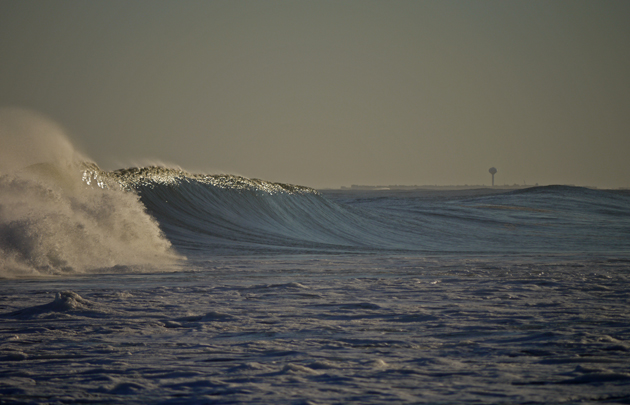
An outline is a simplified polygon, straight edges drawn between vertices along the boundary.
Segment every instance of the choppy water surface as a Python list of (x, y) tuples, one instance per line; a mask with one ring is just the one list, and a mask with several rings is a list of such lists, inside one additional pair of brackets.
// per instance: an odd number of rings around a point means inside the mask
[[(160, 167), (104, 173), (91, 165), (84, 170), (81, 187), (68, 191), (67, 181), (2, 176), (0, 243), (3, 255), (0, 306), (0, 403), (390, 403), (561, 403), (630, 402), (630, 316), (627, 291), (630, 263), (630, 198), (627, 193), (558, 186), (501, 192), (495, 190), (328, 192), (237, 177), (195, 175)], [(82, 249), (73, 248), (68, 240), (80, 241)]]

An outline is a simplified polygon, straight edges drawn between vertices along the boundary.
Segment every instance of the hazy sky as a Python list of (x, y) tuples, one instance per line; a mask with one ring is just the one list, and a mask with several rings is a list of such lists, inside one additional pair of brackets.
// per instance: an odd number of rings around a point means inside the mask
[(64, 128), (73, 142), (103, 168), (111, 169), (158, 160), (193, 171), (224, 172), (315, 187), (332, 187), (355, 184), (490, 184), (489, 167), (497, 167), (496, 184), (568, 184), (613, 187), (630, 187), (630, 1), (534, 1), (319, 1), (0, 1), (0, 107), (23, 107), (43, 114)]

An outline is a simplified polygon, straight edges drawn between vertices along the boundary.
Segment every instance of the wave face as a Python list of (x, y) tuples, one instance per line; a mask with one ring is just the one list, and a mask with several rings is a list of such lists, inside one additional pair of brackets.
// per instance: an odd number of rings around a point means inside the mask
[(370, 253), (463, 253), (467, 254), (510, 253), (626, 252), (630, 246), (630, 198), (628, 194), (561, 186), (538, 187), (508, 192), (492, 190), (441, 192), (430, 191), (318, 192), (312, 189), (229, 175), (195, 175), (179, 170), (160, 167), (147, 167), (105, 172), (93, 168), (83, 173), (88, 182), (100, 182), (102, 187), (117, 187), (135, 192), (175, 247), (186, 254), (305, 254)]
[(314, 253), (347, 252), (369, 249), (389, 242), (380, 236), (373, 219), (330, 201), (311, 188), (270, 182), (230, 175), (195, 175), (179, 170), (160, 167), (126, 169), (110, 172), (86, 171), (84, 177), (99, 182), (105, 187), (118, 187), (136, 192), (147, 209), (157, 220), (171, 242), (180, 250), (231, 254), (248, 252), (263, 253)]

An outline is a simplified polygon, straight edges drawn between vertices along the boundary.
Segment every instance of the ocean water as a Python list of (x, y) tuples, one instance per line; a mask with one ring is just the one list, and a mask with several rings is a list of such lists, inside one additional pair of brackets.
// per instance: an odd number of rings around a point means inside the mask
[(322, 190), (227, 175), (195, 175), (176, 169), (148, 167), (105, 172), (92, 164), (39, 164), (0, 176), (0, 403), (165, 403), (373, 404), (396, 403), (630, 403), (630, 192), (551, 185), (521, 190)]

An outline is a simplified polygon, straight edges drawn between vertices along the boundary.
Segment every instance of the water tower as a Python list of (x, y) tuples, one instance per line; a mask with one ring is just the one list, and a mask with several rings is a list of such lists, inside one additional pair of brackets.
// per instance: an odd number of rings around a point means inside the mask
[(489, 172), (492, 176), (492, 185), (494, 188), (494, 176), (497, 172), (497, 169), (495, 167), (491, 167), (489, 170)]

